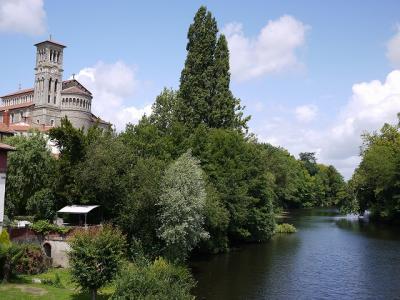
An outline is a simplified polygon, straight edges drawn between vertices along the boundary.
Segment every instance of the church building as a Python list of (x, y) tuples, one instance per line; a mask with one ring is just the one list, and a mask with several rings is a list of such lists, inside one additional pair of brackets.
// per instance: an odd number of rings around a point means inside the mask
[(93, 97), (90, 91), (75, 79), (67, 80), (63, 80), (63, 58), (65, 46), (50, 39), (36, 44), (36, 61), (34, 87), (27, 89), (21, 89), (15, 92), (5, 95), (1, 97), (0, 116), (0, 131), (1, 135), (25, 134), (29, 129), (35, 129), (45, 132), (51, 128), (60, 125), (62, 117), (67, 117), (71, 122), (74, 127), (87, 129), (95, 124), (103, 128), (109, 127), (110, 123), (104, 121), (94, 115), (91, 111)]

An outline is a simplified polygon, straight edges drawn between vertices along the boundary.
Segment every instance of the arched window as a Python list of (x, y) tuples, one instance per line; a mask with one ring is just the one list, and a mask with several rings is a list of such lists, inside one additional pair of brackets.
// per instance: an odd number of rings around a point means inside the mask
[(50, 122), (50, 125), (53, 126), (54, 126), (54, 122), (53, 118)]

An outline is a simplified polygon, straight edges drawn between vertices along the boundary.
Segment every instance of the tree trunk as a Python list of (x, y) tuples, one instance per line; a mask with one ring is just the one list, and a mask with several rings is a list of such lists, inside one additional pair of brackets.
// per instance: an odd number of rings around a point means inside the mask
[(92, 289), (91, 292), (91, 298), (92, 300), (96, 300), (97, 298), (97, 289)]

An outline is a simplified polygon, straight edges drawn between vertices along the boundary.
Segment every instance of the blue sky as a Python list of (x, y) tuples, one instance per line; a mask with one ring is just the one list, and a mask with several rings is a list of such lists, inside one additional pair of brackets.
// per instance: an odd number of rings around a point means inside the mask
[(47, 38), (51, 32), (53, 39), (67, 45), (64, 56), (64, 79), (73, 74), (94, 93), (93, 110), (100, 116), (115, 123), (120, 130), (126, 122), (136, 122), (142, 113), (149, 111), (151, 103), (164, 86), (177, 88), (186, 53), (185, 48), (187, 30), (199, 5), (206, 5), (216, 18), (221, 32), (227, 35), (231, 53), (232, 89), (235, 95), (241, 98), (247, 113), (252, 115), (250, 128), (261, 140), (285, 147), (295, 155), (302, 151), (316, 151), (321, 162), (333, 164), (348, 178), (359, 161), (358, 151), (361, 141), (359, 137), (363, 130), (376, 130), (385, 122), (396, 122), (396, 114), (400, 109), (400, 66), (399, 1), (253, 1), (245, 4), (241, 1), (79, 1), (0, 0), (0, 68), (1, 72), (0, 95), (16, 90), (20, 84), (24, 87), (32, 87), (35, 52), (33, 44)]

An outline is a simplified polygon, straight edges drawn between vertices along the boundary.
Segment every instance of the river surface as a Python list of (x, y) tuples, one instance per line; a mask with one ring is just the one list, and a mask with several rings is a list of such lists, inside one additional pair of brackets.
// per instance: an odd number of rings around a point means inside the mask
[(313, 209), (292, 211), (284, 222), (295, 224), (298, 230), (296, 234), (277, 235), (269, 242), (262, 244), (247, 245), (236, 251), (195, 261), (192, 268), (198, 283), (195, 293), (199, 299), (346, 299), (400, 299), (400, 228), (387, 225), (378, 225), (361, 221), (356, 217), (341, 216), (334, 210)]

